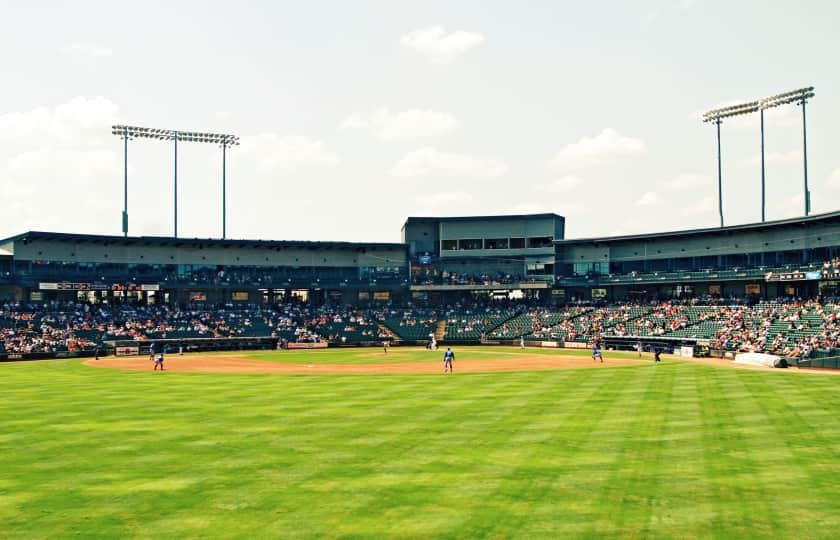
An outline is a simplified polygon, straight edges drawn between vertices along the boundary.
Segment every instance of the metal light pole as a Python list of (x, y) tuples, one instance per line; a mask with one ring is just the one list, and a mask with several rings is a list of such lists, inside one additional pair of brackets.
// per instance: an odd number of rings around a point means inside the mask
[(708, 123), (710, 122), (716, 124), (718, 167), (718, 183), (719, 205), (720, 227), (724, 226), (723, 204), (722, 191), (722, 159), (720, 127), (723, 119), (729, 117), (752, 113), (758, 110), (759, 102), (755, 101), (713, 110), (708, 112), (703, 115), (703, 122)]
[(765, 222), (765, 149), (764, 126), (764, 111), (763, 107), (760, 111), (761, 150), (761, 221)]
[(811, 208), (810, 193), (808, 183), (807, 152), (807, 139), (806, 106), (807, 100), (815, 96), (814, 87), (811, 86), (775, 95), (761, 100), (760, 105), (761, 110), (776, 107), (788, 104), (793, 104), (800, 105), (802, 109), (803, 149), (803, 163), (804, 175), (803, 179), (804, 195), (804, 204), (805, 216), (809, 216)]
[(189, 132), (175, 130), (119, 125), (113, 125), (111, 133), (124, 139), (124, 191), (123, 232), (126, 237), (128, 232), (127, 193), (127, 139), (144, 138), (173, 141), (173, 185), (174, 237), (178, 238), (178, 142), (195, 142), (219, 144), (223, 147), (222, 166), (222, 188), (223, 192), (222, 227), (222, 237), (226, 237), (226, 148), (239, 145), (239, 136), (228, 134)]
[(128, 135), (127, 134), (123, 136), (124, 146), (124, 207), (122, 217), (122, 228), (124, 236), (128, 237), (128, 214), (127, 209), (128, 201), (128, 197), (127, 154)]
[(126, 126), (113, 126), (112, 130), (112, 134), (117, 136), (123, 140), (124, 162), (124, 201), (122, 216), (121, 215), (122, 231), (124, 236), (128, 236), (128, 213), (127, 209), (128, 201), (128, 175), (127, 156), (128, 140), (134, 137)]
[(717, 140), (717, 152), (718, 174), (718, 184), (719, 206), (720, 227), (724, 226), (723, 202), (722, 193), (722, 163), (721, 140), (721, 125), (722, 121), (719, 117), (715, 122), (716, 126)]
[(222, 146), (222, 239), (226, 239), (226, 144), (223, 143)]
[(804, 202), (805, 216), (808, 216), (810, 212), (810, 193), (808, 185), (807, 149), (807, 139), (806, 116), (806, 104), (807, 100), (804, 96), (801, 101), (802, 113), (803, 141), (803, 155), (804, 177)]
[(227, 148), (239, 145), (238, 137), (230, 135), (222, 135), (219, 141), (222, 151), (222, 239), (226, 239), (226, 158), (226, 152)]
[(174, 238), (178, 238), (178, 185), (177, 178), (178, 166), (177, 159), (178, 133), (174, 132), (172, 137), (174, 142)]

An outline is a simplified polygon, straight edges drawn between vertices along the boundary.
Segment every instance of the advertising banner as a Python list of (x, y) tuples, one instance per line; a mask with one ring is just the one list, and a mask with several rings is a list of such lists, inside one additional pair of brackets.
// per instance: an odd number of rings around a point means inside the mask
[(308, 343), (300, 343), (292, 342), (287, 344), (287, 349), (323, 349), (328, 347), (328, 344), (326, 342)]

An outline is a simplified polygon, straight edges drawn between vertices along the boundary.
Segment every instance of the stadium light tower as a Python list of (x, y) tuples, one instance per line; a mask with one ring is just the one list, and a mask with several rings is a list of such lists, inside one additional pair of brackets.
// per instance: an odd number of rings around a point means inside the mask
[(222, 238), (226, 237), (226, 148), (239, 145), (239, 136), (227, 134), (193, 132), (132, 126), (114, 125), (111, 132), (124, 140), (124, 194), (123, 233), (127, 237), (128, 229), (127, 198), (127, 143), (129, 139), (144, 138), (173, 141), (174, 164), (174, 237), (178, 238), (178, 183), (177, 176), (178, 170), (177, 155), (179, 141), (217, 144), (222, 147), (222, 199), (223, 203), (222, 214)]
[(753, 113), (759, 110), (759, 101), (754, 101), (712, 110), (704, 114), (702, 118), (704, 123), (712, 123), (716, 124), (717, 144), (718, 170), (718, 185), (719, 205), (720, 227), (724, 226), (723, 204), (722, 191), (722, 165), (721, 146), (720, 127), (724, 118)]
[[(810, 193), (808, 185), (807, 150), (806, 107), (807, 100), (815, 96), (814, 87), (812, 86), (768, 97), (760, 101), (760, 106), (762, 118), (762, 192), (763, 194), (764, 174), (763, 131), (763, 110), (793, 103), (802, 106), (803, 146), (804, 188), (804, 204), (805, 216), (809, 215), (811, 206), (810, 201)], [(762, 200), (762, 218), (763, 216), (763, 202)]]
[(232, 135), (223, 135), (218, 142), (222, 149), (222, 239), (226, 239), (226, 148), (239, 145), (239, 138)]
[(134, 136), (127, 126), (112, 126), (112, 133), (122, 139), (124, 144), (124, 206), (122, 214), (122, 229), (123, 235), (127, 237), (128, 233), (128, 213), (127, 209), (128, 199), (128, 193), (127, 188), (128, 184), (127, 169), (127, 155), (128, 141)]

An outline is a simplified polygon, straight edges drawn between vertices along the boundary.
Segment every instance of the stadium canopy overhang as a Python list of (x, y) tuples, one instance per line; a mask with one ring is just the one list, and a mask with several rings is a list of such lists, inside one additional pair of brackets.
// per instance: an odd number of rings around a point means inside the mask
[(407, 245), (400, 243), (368, 242), (322, 241), (266, 240), (246, 240), (199, 238), (180, 238), (157, 236), (136, 236), (132, 237), (35, 231), (29, 231), (21, 234), (0, 240), (0, 244), (19, 242), (26, 243), (39, 240), (46, 241), (57, 241), (77, 243), (90, 243), (112, 245), (135, 245), (180, 247), (184, 246), (199, 247), (276, 248), (325, 249), (351, 249), (363, 251), (382, 249), (407, 249)]
[(688, 237), (713, 234), (714, 235), (730, 235), (736, 233), (751, 231), (761, 231), (772, 230), (776, 228), (795, 226), (804, 226), (816, 223), (840, 223), (840, 211), (833, 211), (820, 214), (812, 214), (808, 216), (782, 219), (778, 220), (717, 227), (668, 231), (653, 233), (646, 233), (605, 237), (568, 238), (561, 240), (555, 240), (554, 244), (560, 246), (588, 243), (595, 244), (628, 241), (651, 240), (658, 240), (672, 238)]

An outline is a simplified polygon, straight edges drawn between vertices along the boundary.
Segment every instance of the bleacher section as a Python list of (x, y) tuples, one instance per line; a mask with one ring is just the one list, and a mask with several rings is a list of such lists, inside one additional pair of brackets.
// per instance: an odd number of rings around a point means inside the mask
[(380, 336), (381, 332), (377, 324), (352, 322), (330, 322), (313, 327), (313, 331), (317, 332), (320, 336), (331, 343), (344, 344), (350, 344), (371, 343), (381, 341)]
[(451, 315), (446, 318), (446, 333), (443, 339), (457, 341), (474, 341), (480, 339), (487, 334), (487, 332), (497, 327), (510, 318), (511, 313), (498, 313), (494, 314), (455, 314)]
[(387, 317), (381, 322), (399, 338), (406, 341), (425, 341), (429, 339), (429, 335), (434, 333), (437, 325), (438, 319), (436, 315), (416, 315), (410, 311), (406, 311), (401, 315), (395, 315)]

